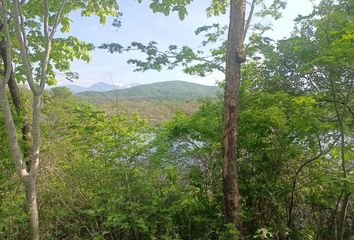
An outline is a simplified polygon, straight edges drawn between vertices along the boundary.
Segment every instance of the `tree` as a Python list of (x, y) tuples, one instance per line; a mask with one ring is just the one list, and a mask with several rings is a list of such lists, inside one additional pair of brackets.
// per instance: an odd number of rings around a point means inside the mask
[[(297, 19), (299, 25), (292, 38), (285, 41), (285, 45), (293, 49), (294, 53), (295, 70), (298, 74), (297, 89), (300, 91), (305, 91), (315, 93), (319, 101), (323, 102), (330, 110), (330, 121), (336, 122), (337, 126), (335, 130), (339, 137), (338, 154), (337, 156), (342, 174), (342, 192), (339, 198), (341, 200), (337, 207), (336, 234), (336, 239), (340, 240), (344, 238), (346, 216), (348, 207), (350, 202), (351, 190), (348, 184), (350, 175), (350, 159), (351, 153), (350, 146), (352, 142), (352, 133), (350, 125), (354, 120), (352, 107), (353, 77), (352, 60), (353, 56), (352, 39), (353, 27), (349, 17), (353, 14), (353, 1), (341, 1), (337, 2), (327, 1), (321, 1), (319, 4), (309, 16), (301, 16)], [(301, 82), (299, 81), (302, 76)]]
[[(16, 81), (14, 70), (13, 70), (11, 64), (10, 75), (8, 82), (9, 91), (11, 95), (12, 101), (16, 109), (17, 114), (22, 117), (21, 122), (22, 126), (21, 131), (22, 131), (23, 149), (24, 159), (27, 161), (30, 155), (29, 144), (32, 138), (28, 114), (25, 109), (25, 107), (21, 97), (20, 91)], [(5, 74), (7, 67), (6, 44), (5, 33), (0, 43), (0, 52), (4, 68), (4, 74)], [(0, 32), (4, 32), (2, 28), (5, 25), (1, 24)]]
[[(128, 63), (133, 63), (138, 67), (137, 70), (144, 71), (151, 69), (160, 71), (164, 65), (171, 69), (181, 64), (185, 67), (184, 72), (191, 74), (197, 74), (202, 76), (215, 70), (225, 72), (224, 111), (223, 150), (223, 174), (225, 221), (228, 227), (235, 228), (242, 231), (242, 223), (240, 213), (241, 209), (237, 178), (237, 133), (239, 113), (239, 102), (241, 75), (241, 65), (246, 59), (244, 44), (245, 38), (257, 5), (263, 6), (255, 15), (262, 17), (270, 15), (276, 19), (281, 16), (278, 10), (285, 7), (285, 2), (280, 0), (275, 0), (268, 6), (262, 1), (253, 0), (249, 2), (245, 0), (235, 1), (230, 1), (230, 14), (229, 33), (227, 41), (218, 49), (210, 51), (213, 59), (211, 60), (204, 56), (200, 56), (204, 52), (198, 50), (196, 54), (190, 47), (184, 46), (179, 53), (177, 46), (171, 45), (168, 51), (164, 52), (158, 50), (156, 46), (156, 42), (152, 41), (147, 45), (135, 42), (130, 46), (126, 48), (116, 43), (104, 44), (99, 48), (108, 49), (111, 53), (116, 52), (121, 52), (139, 49), (148, 55), (146, 62), (139, 60), (129, 60)], [(216, 34), (206, 34), (208, 39), (203, 43), (203, 47), (208, 43), (217, 41), (218, 37), (222, 36), (225, 30), (217, 24), (203, 27), (196, 31), (196, 34), (212, 29), (216, 28)], [(228, 3), (224, 0), (213, 0), (208, 10), (208, 14), (212, 15), (225, 14)], [(258, 24), (256, 29), (263, 31), (271, 27), (267, 25)], [(246, 4), (251, 5), (246, 19)], [(200, 63), (190, 67), (191, 63), (196, 61)], [(222, 64), (226, 61), (226, 68), (222, 68)]]
[(73, 94), (71, 90), (69, 88), (65, 87), (55, 87), (53, 88), (52, 89), (52, 90), (54, 97), (59, 98), (64, 98), (62, 99), (68, 98), (73, 96)]
[(238, 181), (237, 145), (238, 129), (240, 98), (241, 65), (246, 59), (243, 43), (245, 34), (245, 27), (244, 23), (245, 19), (245, 1), (239, 1), (235, 0), (230, 2), (230, 20), (227, 44), (226, 70), (225, 79), (224, 105), (223, 124), (223, 138), (222, 142), (223, 168), (223, 185), (224, 195), (225, 223), (232, 224), (240, 231), (242, 231), (241, 208)]
[[(290, 38), (279, 41), (275, 47), (263, 40), (257, 47), (263, 46), (264, 65), (259, 70), (262, 76), (258, 88), (262, 89), (270, 87), (272, 91), (277, 90), (286, 91), (293, 95), (312, 95), (313, 99), (321, 105), (326, 114), (319, 114), (318, 118), (330, 128), (324, 128), (322, 135), (333, 142), (322, 139), (319, 145), (332, 146), (332, 160), (337, 166), (334, 171), (341, 174), (335, 177), (340, 184), (336, 187), (341, 191), (337, 194), (337, 201), (332, 205), (333, 211), (331, 234), (332, 239), (344, 239), (351, 233), (346, 230), (347, 211), (350, 205), (352, 191), (351, 184), (351, 161), (353, 140), (352, 136), (353, 110), (353, 70), (352, 63), (353, 53), (352, 42), (353, 28), (351, 19), (353, 6), (353, 1), (320, 1), (318, 5), (314, 6), (312, 13), (307, 16), (299, 16), (296, 20), (296, 26)], [(318, 160), (321, 155), (330, 154), (326, 150), (319, 148), (317, 157), (304, 162), (298, 169), (294, 177), (293, 184), (295, 189), (297, 176), (306, 165)], [(292, 231), (296, 230), (294, 219), (293, 196), (290, 203), (289, 210), (288, 226)]]
[[(8, 7), (8, 2), (4, 0), (1, 3), (3, 30), (5, 37), (4, 42), (6, 54), (4, 55), (6, 59), (5, 64), (6, 73), (0, 84), (0, 100), (3, 113), (9, 138), (11, 153), (18, 174), (25, 188), (27, 206), (29, 210), (32, 234), (33, 239), (39, 239), (39, 227), (36, 183), (38, 172), (40, 157), (41, 140), (40, 121), (40, 114), (41, 96), (47, 83), (55, 79), (54, 69), (65, 71), (70, 69), (69, 61), (75, 57), (80, 59), (89, 60), (88, 55), (88, 51), (92, 50), (92, 45), (80, 43), (76, 38), (71, 37), (54, 39), (57, 28), (61, 25), (63, 31), (67, 31), (70, 24), (67, 15), (72, 11), (80, 9), (84, 9), (82, 13), (85, 15), (97, 14), (103, 23), (107, 14), (116, 14), (117, 10), (117, 5), (115, 1), (104, 1), (95, 5), (93, 1), (70, 1), (64, 0), (60, 2), (52, 1), (24, 1), (12, 0), (12, 8)], [(20, 70), (23, 71), (17, 77), (24, 77), (30, 88), (32, 93), (32, 137), (30, 159), (28, 165), (24, 160), (12, 114), (10, 108), (6, 92), (6, 86), (12, 75), (12, 64), (15, 60), (21, 62)], [(12, 29), (8, 28), (13, 20), (14, 32), (16, 36), (16, 40), (12, 45), (11, 38)], [(60, 48), (59, 45), (69, 41), (74, 48)], [(19, 46), (17, 50), (20, 55), (20, 60), (12, 53), (17, 53), (11, 46)], [(69, 55), (65, 58), (61, 58), (61, 54), (65, 54), (66, 51), (71, 51)], [(59, 48), (52, 51), (52, 45)], [(84, 51), (80, 52), (78, 48), (79, 46)], [(56, 55), (56, 57), (51, 57), (51, 54)]]

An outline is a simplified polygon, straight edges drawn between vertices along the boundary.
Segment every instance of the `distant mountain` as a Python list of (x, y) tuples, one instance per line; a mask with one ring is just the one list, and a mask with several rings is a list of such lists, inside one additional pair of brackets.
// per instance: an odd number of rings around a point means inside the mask
[(86, 87), (82, 87), (77, 85), (71, 84), (63, 86), (66, 87), (70, 89), (74, 94), (82, 92), (85, 92), (87, 88)]
[(89, 87), (84, 87), (72, 84), (64, 86), (70, 89), (74, 94), (78, 93), (87, 92), (104, 92), (114, 90), (119, 88), (121, 87), (112, 84), (108, 84), (103, 82), (99, 82)]
[(114, 101), (119, 98), (122, 98), (135, 101), (136, 100), (154, 100), (177, 101), (183, 101), (201, 98), (210, 97), (215, 97), (220, 88), (213, 86), (207, 86), (188, 82), (180, 81), (170, 81), (166, 82), (160, 82), (149, 84), (136, 86), (128, 88), (122, 89), (117, 89), (112, 91), (102, 92), (93, 91), (91, 92), (84, 92), (76, 94), (79, 98), (85, 99), (91, 102), (98, 103), (102, 103)]

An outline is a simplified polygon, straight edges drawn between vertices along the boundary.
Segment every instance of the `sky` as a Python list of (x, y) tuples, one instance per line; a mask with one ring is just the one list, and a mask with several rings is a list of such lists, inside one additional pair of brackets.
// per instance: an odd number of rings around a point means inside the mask
[[(112, 20), (110, 17), (105, 25), (100, 24), (98, 18), (94, 16), (88, 17), (81, 17), (79, 12), (73, 13), (71, 17), (73, 21), (69, 35), (73, 35), (84, 41), (89, 42), (97, 46), (106, 43), (116, 42), (124, 46), (126, 46), (135, 41), (146, 43), (152, 40), (157, 41), (162, 50), (172, 44), (181, 46), (186, 45), (193, 47), (199, 47), (203, 38), (194, 35), (194, 30), (200, 26), (207, 25), (217, 22), (223, 24), (228, 24), (228, 14), (221, 16), (208, 18), (205, 10), (210, 4), (211, 0), (194, 0), (188, 7), (188, 14), (184, 20), (180, 21), (177, 14), (173, 13), (168, 16), (158, 13), (154, 14), (147, 4), (149, 4), (147, 0), (140, 4), (135, 0), (119, 0), (119, 11), (123, 13), (122, 22), (122, 27), (118, 29), (111, 26)], [(97, 48), (92, 52), (92, 60), (89, 64), (81, 61), (74, 61), (72, 64), (72, 71), (79, 73), (79, 79), (71, 83), (59, 74), (58, 76), (59, 80), (58, 85), (63, 85), (74, 84), (82, 86), (89, 86), (98, 82), (105, 82), (111, 84), (127, 86), (133, 84), (146, 84), (156, 82), (179, 80), (188, 81), (205, 85), (215, 85), (217, 80), (222, 80), (222, 75), (216, 73), (203, 78), (195, 76), (191, 76), (183, 73), (181, 68), (172, 70), (137, 72), (133, 72), (134, 66), (126, 63), (128, 59), (141, 57), (141, 55), (132, 53), (118, 54), (111, 54), (105, 50), (101, 50)], [(283, 12), (283, 17), (279, 20), (273, 23), (273, 31), (266, 34), (273, 39), (281, 39), (289, 35), (292, 29), (294, 24), (293, 20), (300, 14), (304, 15), (312, 12), (312, 4), (310, 0), (288, 0), (287, 8)], [(263, 21), (268, 21), (271, 19), (267, 19)]]

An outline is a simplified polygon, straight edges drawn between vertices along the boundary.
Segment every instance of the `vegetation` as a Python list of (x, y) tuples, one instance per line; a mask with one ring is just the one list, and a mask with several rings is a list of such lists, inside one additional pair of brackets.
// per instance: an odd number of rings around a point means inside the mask
[(195, 112), (200, 104), (200, 100), (196, 101), (177, 102), (163, 101), (141, 101), (143, 102), (135, 101), (128, 101), (123, 99), (119, 99), (118, 101), (106, 104), (100, 105), (101, 109), (109, 116), (120, 115), (126, 115), (127, 117), (131, 117), (137, 115), (144, 119), (148, 120), (149, 125), (155, 126), (156, 124), (160, 124), (165, 122), (173, 118), (175, 114), (179, 112), (184, 114), (188, 116)]
[(170, 81), (168, 82), (161, 82), (136, 86), (124, 89), (118, 89), (113, 91), (101, 92), (85, 92), (77, 94), (78, 97), (89, 101), (93, 103), (100, 103), (115, 102), (119, 99), (134, 101), (149, 101), (153, 100), (158, 101), (179, 102), (195, 100), (201, 98), (212, 97), (216, 97), (217, 93), (221, 90), (215, 86), (208, 86), (192, 83), (181, 81)]
[[(236, 40), (236, 50), (226, 44), (225, 28), (217, 24), (200, 28), (197, 33), (206, 33), (205, 47), (210, 43), (211, 55), (185, 47), (169, 48), (169, 58), (164, 58), (166, 52), (158, 50), (156, 44), (121, 47), (114, 43), (101, 46), (122, 53), (136, 48), (148, 55), (146, 59), (130, 60), (141, 70), (169, 68), (182, 65), (187, 73), (201, 75), (216, 71), (226, 72), (225, 92), (215, 96), (215, 89), (178, 82), (161, 83), (131, 88), (129, 93), (137, 97), (134, 101), (117, 99), (116, 92), (104, 93), (113, 101), (104, 105), (92, 105), (63, 86), (45, 90), (44, 85), (53, 83), (56, 69), (70, 74), (70, 62), (72, 58), (86, 59), (92, 46), (71, 37), (64, 39), (51, 39), (56, 46), (49, 55), (50, 37), (58, 19), (62, 32), (69, 27), (68, 12), (80, 9), (84, 15), (97, 14), (103, 23), (106, 16), (117, 11), (115, 1), (83, 1), (46, 1), (42, 5), (40, 1), (1, 1), (3, 58), (0, 100), (2, 109), (0, 118), (0, 239), (221, 239), (299, 239), (351, 240), (354, 235), (354, 206), (351, 201), (354, 191), (354, 110), (353, 87), (354, 75), (353, 62), (354, 4), (352, 0), (320, 1), (309, 16), (298, 16), (294, 30), (289, 38), (277, 41), (262, 36), (261, 32), (254, 32), (247, 43), (243, 43), (248, 21), (241, 28), (243, 33), (236, 33), (236, 39), (231, 39), (234, 25), (230, 23), (229, 43)], [(153, 11), (168, 15), (170, 11), (177, 11), (182, 20), (186, 14), (187, 6), (191, 1), (152, 1), (150, 5)], [(264, 8), (257, 16), (271, 15), (278, 18), (278, 9), (284, 6), (282, 1), (274, 1), (272, 5)], [(223, 14), (227, 8), (227, 1), (212, 0), (208, 14)], [(213, 97), (194, 102), (179, 102), (186, 97), (212, 93)], [(231, 142), (232, 153), (226, 154), (229, 142), (221, 141), (226, 135), (237, 142)], [(233, 10), (242, 11), (242, 1), (231, 1)], [(15, 80), (29, 82), (30, 89), (18, 87)], [(242, 53), (244, 48), (248, 59), (230, 57)], [(169, 114), (156, 120), (154, 114), (163, 115), (169, 109)], [(230, 171), (224, 165), (233, 161)], [(187, 106), (183, 111), (174, 111), (181, 106)], [(234, 121), (227, 123), (229, 112)], [(232, 135), (224, 132), (231, 126)], [(182, 84), (184, 91), (176, 92)], [(15, 62), (19, 67), (13, 68)]]

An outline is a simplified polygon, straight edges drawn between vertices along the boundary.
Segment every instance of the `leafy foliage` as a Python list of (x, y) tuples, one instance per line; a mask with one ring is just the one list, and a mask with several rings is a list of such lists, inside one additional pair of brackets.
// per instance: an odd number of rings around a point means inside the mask
[[(178, 111), (171, 120), (152, 126), (139, 116), (128, 116), (119, 112), (104, 113), (101, 106), (93, 106), (77, 98), (66, 88), (58, 87), (45, 92), (42, 101), (43, 162), (38, 186), (40, 205), (41, 232), (44, 239), (226, 239), (240, 233), (233, 225), (224, 225), (220, 136), (222, 132), (222, 104), (221, 96), (201, 101), (197, 110), (190, 115)], [(344, 223), (343, 239), (351, 239), (354, 210), (350, 201), (354, 192), (353, 163), (353, 118), (352, 19), (353, 1), (323, 1), (307, 16), (298, 16), (296, 28), (291, 37), (277, 42), (259, 35), (253, 35), (247, 47), (250, 58), (242, 71), (241, 103), (239, 137), (239, 179), (245, 236), (255, 239), (334, 239), (345, 194), (350, 196)], [(24, 214), (25, 202), (20, 183), (13, 173), (15, 168), (10, 160), (8, 141), (2, 115), (0, 115), (0, 239), (29, 239), (28, 216)], [(155, 43), (145, 45), (136, 43), (134, 47), (140, 48), (152, 57), (140, 67), (157, 68), (183, 63), (190, 73), (200, 75), (213, 72), (217, 65), (192, 64), (199, 53), (189, 48), (169, 47), (168, 53), (179, 57), (178, 61), (162, 58), (165, 53), (159, 52)], [(58, 39), (53, 58), (62, 58), (67, 54), (67, 60), (52, 60), (53, 68), (67, 69), (70, 58), (84, 58), (91, 47), (75, 38)], [(221, 47), (213, 50), (213, 63), (222, 63), (225, 56), (224, 27), (216, 24), (199, 28), (196, 33), (206, 35), (205, 45), (219, 43)], [(79, 9), (85, 7), (83, 14), (104, 14), (111, 11), (110, 1), (70, 1), (71, 7)], [(35, 6), (40, 1), (28, 1), (24, 6), (27, 15), (30, 32), (40, 29), (38, 15)], [(156, 12), (180, 11), (178, 7), (191, 1), (171, 2), (167, 1), (152, 1)], [(168, 92), (163, 83), (162, 90), (150, 89), (135, 90), (136, 97), (147, 93), (164, 100), (162, 92)], [(211, 13), (224, 12), (224, 1), (213, 1)], [(31, 103), (26, 90), (20, 89), (27, 105)], [(33, 40), (34, 60), (41, 50)], [(71, 22), (63, 19), (63, 31), (67, 30)], [(21, 116), (12, 109), (16, 123), (21, 121)], [(144, 105), (146, 112), (158, 111), (150, 105)], [(181, 82), (174, 82), (169, 86), (174, 92)], [(52, 12), (60, 3), (51, 1)], [(275, 6), (282, 6), (283, 2), (277, 1)], [(97, 10), (97, 4), (102, 4), (102, 9)], [(38, 32), (32, 35), (39, 38)], [(208, 92), (203, 88), (200, 92)]]

